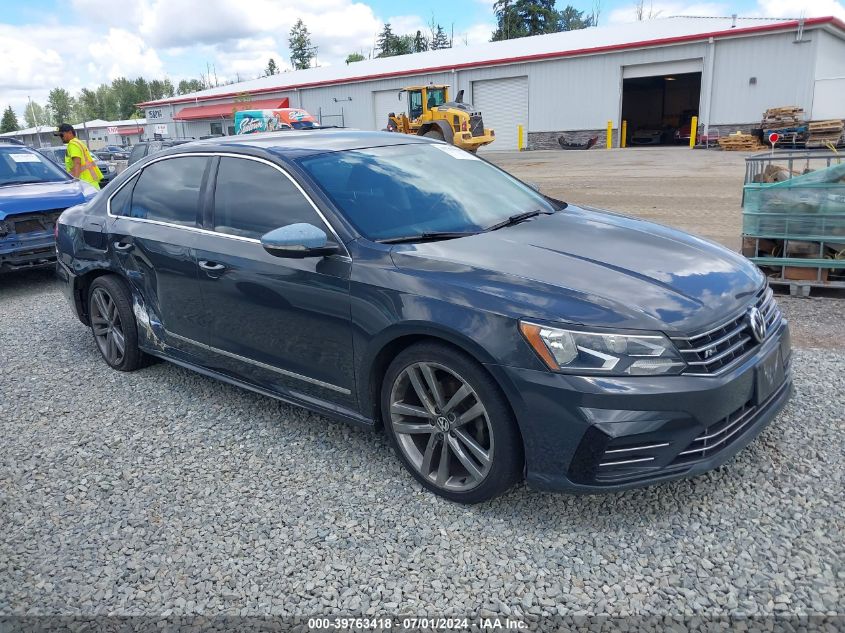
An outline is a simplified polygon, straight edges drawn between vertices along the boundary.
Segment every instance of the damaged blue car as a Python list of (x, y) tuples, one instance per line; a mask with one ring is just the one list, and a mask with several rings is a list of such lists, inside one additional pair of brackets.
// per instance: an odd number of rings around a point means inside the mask
[(30, 148), (14, 145), (0, 146), (0, 273), (55, 266), (55, 223), (60, 214), (67, 208), (86, 202), (96, 195), (97, 190), (87, 184), (73, 178), (54, 163)]

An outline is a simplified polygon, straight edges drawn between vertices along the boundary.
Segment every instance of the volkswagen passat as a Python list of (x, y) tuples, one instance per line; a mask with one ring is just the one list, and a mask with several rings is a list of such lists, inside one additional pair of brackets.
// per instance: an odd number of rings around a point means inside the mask
[(655, 224), (550, 199), (483, 160), (443, 143), (393, 134), (324, 130), (215, 140), (179, 146), (130, 167), (92, 201), (63, 212), (58, 227), (59, 272), (76, 315), (88, 326), (105, 361), (116, 370), (133, 371), (155, 356), (211, 376), (336, 418), (368, 426), (383, 426), (401, 462), (425, 487), (453, 501), (471, 503), (495, 497), (523, 478), (538, 488), (589, 492), (620, 489), (700, 473), (725, 462), (750, 441), (783, 408), (791, 392), (789, 331), (763, 275), (746, 259), (710, 242)]

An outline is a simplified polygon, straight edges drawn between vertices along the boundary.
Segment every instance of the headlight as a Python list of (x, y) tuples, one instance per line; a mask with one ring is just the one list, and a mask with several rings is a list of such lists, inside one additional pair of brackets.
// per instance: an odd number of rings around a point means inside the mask
[(677, 350), (668, 338), (660, 333), (646, 333), (638, 334), (573, 330), (541, 325), (522, 321), (519, 328), (528, 342), (550, 369), (567, 373), (597, 375), (660, 375), (680, 373), (686, 366)]

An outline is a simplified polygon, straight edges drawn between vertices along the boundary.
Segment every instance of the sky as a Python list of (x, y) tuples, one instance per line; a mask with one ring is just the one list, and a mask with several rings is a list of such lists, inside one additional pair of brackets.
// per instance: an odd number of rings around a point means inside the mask
[[(283, 70), (290, 67), (287, 40), (291, 26), (300, 17), (306, 25), (318, 50), (316, 63), (322, 66), (342, 64), (349, 53), (359, 52), (368, 57), (385, 22), (390, 22), (395, 34), (426, 32), (433, 19), (454, 35), (454, 46), (471, 45), (488, 41), (495, 26), (492, 0), (429, 0), (422, 2), (371, 0), (151, 0), (0, 0), (0, 75), (0, 111), (11, 105), (24, 126), (23, 111), (29, 98), (43, 105), (51, 88), (62, 86), (75, 96), (82, 88), (95, 88), (118, 77), (170, 78), (175, 86), (182, 79), (199, 78), (210, 66), (219, 80), (252, 79), (262, 74), (271, 56)], [(645, 13), (662, 18), (675, 15), (769, 17), (808, 17), (834, 15), (845, 21), (845, 0), (645, 0)], [(571, 5), (588, 13), (599, 5), (599, 25), (634, 21), (635, 0), (572, 0)], [(558, 10), (567, 5), (566, 0), (557, 0)]]

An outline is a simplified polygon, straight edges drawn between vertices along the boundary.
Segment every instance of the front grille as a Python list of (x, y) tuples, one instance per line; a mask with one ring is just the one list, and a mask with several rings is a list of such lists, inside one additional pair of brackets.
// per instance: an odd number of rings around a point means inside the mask
[(484, 132), (484, 127), (482, 117), (480, 114), (474, 114), (470, 116), (470, 130), (473, 137), (479, 136), (483, 136)]
[(706, 427), (702, 433), (694, 439), (686, 450), (680, 452), (672, 464), (681, 464), (706, 458), (728, 446), (732, 440), (754, 421), (757, 408), (750, 399), (741, 407), (713, 425)]
[(64, 209), (54, 209), (34, 214), (30, 214), (8, 218), (7, 223), (11, 225), (12, 231), (17, 234), (22, 234), (47, 231), (52, 231), (56, 221)]
[(758, 411), (780, 396), (788, 386), (787, 380), (761, 405), (755, 405), (753, 400), (749, 400), (739, 408), (724, 418), (705, 428), (684, 450), (679, 453), (669, 466), (685, 465), (708, 458), (730, 446), (748, 428), (756, 422)]
[[(688, 366), (684, 373), (696, 375), (710, 375), (722, 372), (760, 345), (753, 337), (747, 318), (747, 310), (720, 326), (689, 338), (672, 338)], [(766, 337), (770, 336), (776, 329), (782, 317), (775, 301), (771, 288), (766, 287), (759, 292), (754, 305), (760, 310), (767, 324)]]

